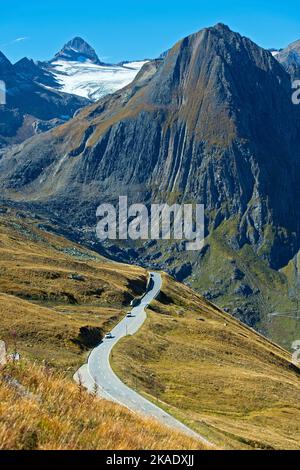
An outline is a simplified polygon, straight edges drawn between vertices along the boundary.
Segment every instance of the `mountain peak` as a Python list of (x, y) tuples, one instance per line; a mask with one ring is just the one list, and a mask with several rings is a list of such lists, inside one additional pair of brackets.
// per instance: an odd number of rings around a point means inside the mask
[(216, 26), (215, 24), (213, 28), (216, 29), (224, 31), (231, 31), (229, 27), (223, 23), (220, 22), (216, 24)]
[(8, 59), (0, 50), (0, 63), (1, 65), (12, 66), (11, 62)]
[(88, 50), (91, 52), (95, 52), (93, 48), (82, 38), (78, 36), (76, 37), (75, 37), (65, 44), (64, 47), (66, 49), (73, 49), (79, 52), (84, 52)]
[(7, 75), (12, 74), (13, 67), (11, 63), (4, 54), (0, 51), (0, 80), (3, 79), (5, 79)]
[(101, 65), (101, 62), (95, 50), (82, 38), (77, 36), (72, 39), (64, 45), (62, 49), (55, 55), (54, 59), (51, 60), (51, 62), (59, 60), (75, 61), (80, 62), (85, 62), (89, 61), (95, 64)]
[(283, 49), (276, 55), (276, 59), (280, 62), (287, 72), (291, 75), (292, 79), (298, 79), (300, 71), (300, 39), (288, 45), (285, 49)]
[(31, 59), (24, 57), (14, 64), (13, 67), (14, 72), (16, 73), (23, 79), (31, 80), (47, 86), (56, 88), (57, 84), (54, 77), (45, 69), (41, 67)]
[(16, 62), (14, 65), (15, 68), (22, 67), (26, 67), (35, 68), (37, 67), (33, 59), (29, 59), (28, 57), (23, 57), (23, 58)]

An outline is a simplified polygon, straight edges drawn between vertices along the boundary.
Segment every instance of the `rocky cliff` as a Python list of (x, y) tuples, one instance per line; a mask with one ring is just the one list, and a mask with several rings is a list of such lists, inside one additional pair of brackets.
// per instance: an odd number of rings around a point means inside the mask
[[(35, 138), (6, 153), (0, 161), (0, 184), (4, 194), (13, 194), (25, 201), (31, 201), (77, 226), (95, 227), (95, 209), (100, 202), (115, 202), (119, 195), (127, 195), (132, 202), (175, 202), (193, 201), (205, 204), (207, 234), (212, 234), (225, 223), (232, 221), (233, 230), (229, 231), (228, 242), (230, 249), (237, 253), (249, 246), (258, 258), (277, 270), (286, 265), (299, 249), (299, 215), (300, 108), (291, 103), (291, 77), (270, 53), (221, 23), (214, 27), (205, 29), (178, 42), (163, 59), (147, 63), (131, 85), (85, 109), (67, 124)], [(237, 285), (236, 295), (249, 296), (258, 289)], [(164, 249), (156, 247), (153, 257), (159, 258)], [(194, 259), (187, 271), (193, 272)], [(134, 255), (139, 258), (139, 247)]]
[(32, 61), (25, 58), (13, 65), (0, 51), (0, 80), (4, 81), (6, 86), (6, 105), (0, 105), (0, 148), (5, 147), (10, 144), (22, 142), (33, 135), (38, 131), (40, 126), (45, 126), (50, 128), (62, 123), (66, 120), (72, 118), (76, 111), (89, 103), (86, 99), (57, 91), (48, 88), (54, 84), (54, 79), (45, 71), (40, 68)]

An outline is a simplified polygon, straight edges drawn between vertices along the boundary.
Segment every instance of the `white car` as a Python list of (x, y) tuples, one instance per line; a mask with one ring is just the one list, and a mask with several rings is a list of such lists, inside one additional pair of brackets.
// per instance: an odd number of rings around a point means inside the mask
[(112, 339), (113, 337), (112, 333), (110, 332), (106, 334), (105, 337), (107, 339)]

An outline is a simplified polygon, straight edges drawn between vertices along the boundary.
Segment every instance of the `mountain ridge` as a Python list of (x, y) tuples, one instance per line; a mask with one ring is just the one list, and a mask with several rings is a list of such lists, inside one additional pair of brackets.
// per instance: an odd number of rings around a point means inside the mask
[(75, 37), (67, 42), (59, 52), (55, 54), (54, 58), (49, 61), (51, 63), (60, 60), (77, 61), (81, 62), (88, 61), (97, 65), (105, 65), (100, 60), (96, 52), (85, 40), (80, 37)]
[(4, 54), (0, 52), (0, 79), (6, 83), (7, 97), (6, 106), (0, 108), (1, 123), (0, 128), (0, 147), (4, 148), (11, 145), (20, 143), (38, 133), (44, 132), (61, 124), (72, 117), (76, 111), (103, 96), (123, 87), (133, 80), (144, 62), (134, 62), (119, 66), (107, 65), (100, 61), (94, 49), (81, 38), (75, 37), (64, 46), (58, 54), (51, 60), (46, 62), (35, 61), (25, 56), (13, 65)]
[[(250, 218), (258, 218), (253, 211), (247, 215), (247, 205), (259, 190), (260, 186), (254, 181), (258, 176), (251, 167), (252, 141), (260, 148), (255, 154), (274, 152), (271, 165), (274, 177), (278, 178), (279, 185), (275, 193), (269, 194), (269, 198), (277, 199), (282, 177), (282, 167), (281, 156), (291, 146), (290, 142), (298, 137), (299, 128), (292, 129), (298, 112), (290, 103), (290, 89), (289, 78), (271, 54), (255, 46), (252, 42), (234, 33), (219, 23), (215, 28), (206, 29), (185, 39), (174, 47), (157, 69), (147, 84), (139, 85), (139, 74), (132, 86), (133, 95), (124, 90), (125, 103), (115, 106), (113, 97), (87, 109), (59, 133), (65, 136), (81, 120), (82, 124), (86, 123), (91, 131), (88, 138), (79, 135), (76, 139), (79, 144), (78, 148), (71, 149), (69, 153), (76, 152), (82, 161), (96, 150), (98, 140), (114, 129), (114, 122), (111, 123), (109, 110), (99, 114), (89, 122), (88, 112), (90, 108), (93, 116), (101, 110), (104, 102), (112, 106), (116, 123), (118, 108), (122, 120), (122, 113), (127, 114), (127, 124), (132, 114), (133, 120), (138, 119), (144, 111), (149, 125), (155, 135), (157, 119), (151, 125), (149, 117), (156, 114), (158, 119), (163, 120), (166, 112), (170, 117), (169, 128), (171, 132), (187, 134), (197, 148), (196, 153), (212, 152), (221, 155), (229, 152), (234, 159), (234, 166), (239, 167), (242, 158), (252, 181), (236, 183), (244, 185), (242, 189), (219, 185), (215, 180), (211, 182), (215, 190), (208, 192), (199, 186), (199, 192), (206, 195), (203, 201), (208, 210), (222, 209), (216, 193), (226, 202), (234, 197), (234, 202), (229, 204), (233, 213), (244, 212), (245, 225)], [(262, 111), (257, 113), (256, 122), (252, 121), (250, 109), (239, 112), (242, 98), (247, 91), (246, 85), (235, 81), (233, 74), (238, 66), (241, 74), (245, 76), (249, 71), (251, 65), (257, 80), (265, 80), (265, 83), (255, 86), (255, 110), (259, 105)], [(159, 191), (174, 191), (179, 184), (179, 191), (185, 186), (185, 191), (191, 191), (194, 184), (183, 170), (183, 161), (181, 165), (181, 182), (172, 167), (167, 161), (169, 177), (161, 180)], [(277, 122), (268, 103), (275, 101), (282, 107), (281, 111), (286, 117), (286, 123), (281, 124), (284, 128), (284, 132), (277, 130)], [(153, 161), (149, 169), (150, 184), (160, 177), (157, 160)], [(227, 35), (228, 45), (237, 38), (237, 42), (232, 44), (231, 56), (226, 60), (227, 49), (222, 51), (223, 34)], [(265, 167), (265, 171), (270, 171), (267, 155), (257, 160), (257, 164)], [(138, 179), (147, 177), (144, 168), (138, 167), (136, 171), (141, 172)], [(269, 221), (265, 215), (259, 222), (261, 232), (263, 225)], [(234, 48), (246, 48), (251, 56), (249, 61), (245, 53)], [(285, 155), (286, 165), (293, 164), (291, 155)], [(280, 210), (279, 219), (284, 219), (286, 215), (283, 206)], [(268, 113), (268, 129), (264, 130), (265, 124), (264, 113)], [(94, 180), (98, 175), (92, 176), (90, 169), (87, 179)], [(243, 155), (237, 156), (243, 146), (246, 147)], [(195, 50), (202, 41), (199, 52), (185, 52)], [(134, 115), (140, 106), (141, 110), (136, 119)], [(206, 113), (210, 106), (214, 106), (213, 112)], [(239, 191), (239, 198), (235, 197), (234, 190)], [(202, 55), (207, 47), (211, 48), (211, 54), (207, 51)], [(84, 152), (80, 151), (82, 142), (84, 142)], [(193, 93), (192, 86), (196, 86), (197, 93)], [(286, 206), (291, 206), (293, 195)], [(228, 217), (229, 211), (225, 209), (224, 214)], [(55, 143), (56, 130), (52, 135)], [(285, 201), (288, 195), (281, 194)], [(247, 98), (250, 106), (250, 94)], [(104, 165), (102, 156), (100, 165)], [(278, 166), (278, 175), (274, 173)], [(281, 192), (287, 192), (285, 186)], [(214, 56), (217, 49), (219, 55)], [(215, 176), (219, 171), (215, 168)], [(188, 81), (183, 77), (188, 75)], [(253, 84), (250, 79), (248, 85)], [(242, 57), (246, 63), (241, 62)]]
[(51, 89), (46, 85), (53, 84), (51, 77), (46, 73), (38, 68), (33, 62), (26, 58), (13, 65), (6, 57), (3, 53), (0, 53), (0, 79), (4, 81), (6, 86), (6, 104), (0, 107), (0, 147), (4, 148), (12, 144), (21, 142), (34, 135), (43, 127), (50, 128), (62, 123), (67, 119), (71, 118), (79, 108), (90, 102), (82, 98), (62, 93), (57, 90)]
[(300, 79), (300, 40), (296, 40), (285, 48), (278, 52), (276, 59), (282, 64), (285, 69), (291, 76), (293, 80)]
[[(152, 61), (144, 65), (130, 85), (79, 112), (73, 120), (47, 134), (31, 140), (15, 150), (7, 152), (0, 162), (0, 185), (4, 194), (15, 193), (20, 200), (34, 202), (37, 207), (47, 205), (49, 211), (63, 218), (86, 233), (91, 232), (95, 224), (95, 209), (102, 201), (115, 203), (121, 193), (128, 196), (130, 202), (167, 202), (172, 199), (180, 203), (191, 200), (205, 205), (207, 237), (225, 229), (226, 249), (237, 262), (245, 264), (238, 255), (250, 251), (259, 263), (267, 284), (274, 269), (274, 277), (281, 276), (278, 270), (285, 267), (299, 251), (299, 215), (300, 110), (292, 104), (290, 76), (270, 53), (221, 23), (214, 27), (206, 28), (177, 42), (163, 60)], [(168, 268), (178, 272), (182, 258), (178, 247), (168, 246), (167, 250), (158, 244), (149, 254), (140, 247), (129, 247), (141, 262), (158, 268), (168, 262)], [(249, 315), (252, 326), (260, 319), (256, 312), (262, 295), (252, 277), (247, 285), (235, 278), (233, 292), (247, 306), (251, 295), (255, 302)], [(203, 264), (211, 255), (208, 247), (205, 252), (186, 257), (182, 265), (182, 275), (193, 283), (202, 269)], [(228, 258), (220, 259), (220, 265), (208, 281), (209, 291), (218, 292), (228, 281), (224, 268)], [(224, 278), (219, 279), (218, 271)]]

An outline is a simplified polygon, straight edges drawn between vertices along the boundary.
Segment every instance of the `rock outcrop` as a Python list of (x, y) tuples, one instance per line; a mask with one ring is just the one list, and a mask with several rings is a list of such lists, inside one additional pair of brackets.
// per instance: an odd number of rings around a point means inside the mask
[(205, 204), (209, 227), (216, 228), (223, 220), (234, 216), (239, 220), (239, 226), (234, 244), (237, 248), (249, 243), (262, 253), (274, 268), (280, 267), (297, 252), (299, 243), (299, 211), (300, 109), (292, 104), (290, 77), (270, 53), (220, 23), (214, 27), (205, 29), (180, 41), (170, 50), (165, 59), (146, 64), (131, 85), (84, 110), (64, 126), (29, 141), (16, 150), (7, 153), (0, 161), (0, 184), (3, 190), (27, 192), (28, 197), (47, 202), (48, 206), (77, 225), (95, 224), (95, 207), (104, 200), (112, 202), (121, 194), (127, 194), (132, 201), (145, 202), (177, 194), (177, 201), (192, 200)]

